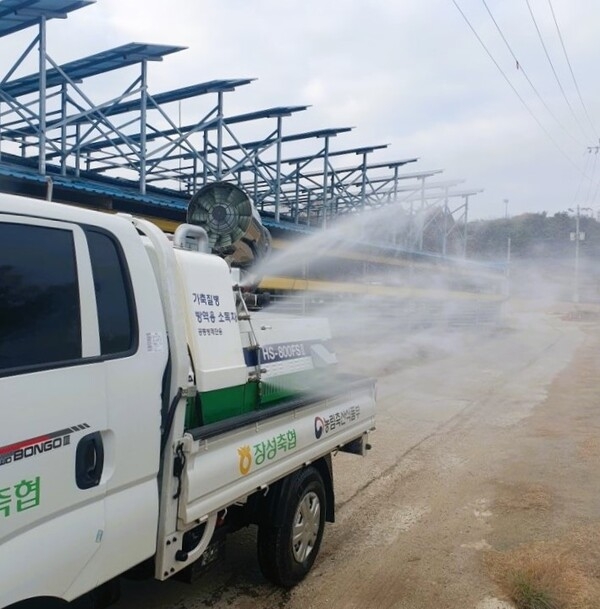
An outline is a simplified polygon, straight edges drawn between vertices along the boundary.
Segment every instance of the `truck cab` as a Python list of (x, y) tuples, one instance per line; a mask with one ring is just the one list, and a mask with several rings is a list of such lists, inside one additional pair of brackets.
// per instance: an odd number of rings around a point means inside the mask
[[(46, 597), (75, 598), (100, 581), (121, 572), (155, 552), (158, 506), (157, 477), (160, 465), (161, 408), (164, 397), (163, 380), (169, 357), (167, 331), (156, 278), (135, 228), (117, 217), (51, 204), (42, 204), (4, 195), (0, 200), (0, 396), (3, 424), (0, 428), (0, 542), (2, 549), (2, 599), (6, 604), (33, 594), (37, 585)], [(32, 573), (47, 574), (48, 556), (38, 548), (55, 548), (52, 576), (30, 578)]]

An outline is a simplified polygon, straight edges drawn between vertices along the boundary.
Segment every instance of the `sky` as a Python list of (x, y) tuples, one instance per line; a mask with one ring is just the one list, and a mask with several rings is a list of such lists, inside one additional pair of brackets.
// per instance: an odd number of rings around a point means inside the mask
[[(332, 150), (389, 143), (389, 148), (372, 154), (370, 163), (418, 157), (419, 161), (402, 168), (405, 172), (445, 169), (436, 179), (466, 181), (457, 188), (484, 190), (470, 199), (470, 218), (494, 218), (530, 212), (556, 213), (578, 205), (600, 210), (600, 167), (596, 167), (598, 138), (600, 126), (599, 31), (600, 17), (596, 0), (340, 0), (213, 0), (98, 0), (96, 4), (70, 14), (67, 21), (52, 20), (48, 29), (48, 51), (59, 64), (133, 41), (186, 46), (186, 50), (149, 65), (150, 91), (158, 92), (220, 78), (257, 78), (255, 82), (226, 96), (226, 115), (282, 105), (311, 105), (309, 109), (285, 121), (288, 132), (350, 126), (355, 129), (332, 140)], [(6, 60), (6, 70), (35, 34), (31, 29), (0, 40), (0, 56)], [(106, 101), (131, 78), (116, 72), (93, 87), (96, 101)], [(198, 102), (182, 102), (183, 118), (200, 119)], [(456, 7), (460, 7), (498, 65), (492, 61)], [(551, 9), (553, 9), (583, 105), (566, 60)], [(531, 8), (551, 61), (547, 58), (530, 12)], [(513, 52), (508, 49), (487, 9), (486, 4)]]

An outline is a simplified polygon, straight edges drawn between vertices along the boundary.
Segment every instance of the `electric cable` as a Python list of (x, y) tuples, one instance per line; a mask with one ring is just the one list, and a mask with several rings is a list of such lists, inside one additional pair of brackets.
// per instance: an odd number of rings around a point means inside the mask
[(525, 0), (530, 14), (543, 49), (551, 68), (559, 88), (566, 103), (570, 110), (572, 115), (585, 138), (587, 138), (586, 132), (574, 111), (572, 106), (567, 97), (564, 89), (548, 51), (534, 14), (529, 0)]
[(593, 198), (592, 198), (591, 203), (592, 207), (594, 205), (598, 195), (598, 193), (600, 189), (600, 180), (599, 180), (596, 186), (596, 187)]
[(498, 32), (514, 60), (518, 70), (520, 70), (537, 97), (560, 128), (580, 146), (586, 146), (585, 142), (576, 138), (569, 129), (567, 129), (555, 115), (541, 95), (529, 77), (524, 67), (522, 62), (520, 62), (491, 11), (486, 1), (487, 0), (482, 0), (483, 3)]
[(582, 173), (582, 171), (573, 160), (560, 146), (551, 135), (528, 105), (503, 70), (487, 47), (466, 15), (459, 6), (456, 0), (451, 0), (484, 50), (515, 94), (521, 103), (555, 147), (562, 156), (575, 168), (578, 173)]
[(586, 107), (576, 78), (566, 49), (560, 28), (553, 8), (552, 1), (548, 0), (549, 7), (554, 21), (564, 54), (568, 66), (580, 101), (586, 116), (595, 134), (596, 138), (600, 139), (600, 137), (594, 123), (591, 118)]
[(583, 185), (583, 181), (586, 176), (587, 178), (587, 172), (590, 159), (589, 153), (586, 157), (585, 165), (576, 190), (571, 204), (571, 207), (575, 206), (580, 192)]

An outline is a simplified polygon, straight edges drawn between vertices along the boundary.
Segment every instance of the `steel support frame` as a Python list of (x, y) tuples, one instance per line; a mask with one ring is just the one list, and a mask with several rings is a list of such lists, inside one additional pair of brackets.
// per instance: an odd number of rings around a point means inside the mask
[[(61, 173), (66, 176), (69, 157), (74, 156), (75, 162), (73, 169), (77, 176), (81, 170), (81, 150), (87, 145), (106, 140), (116, 134), (122, 144), (115, 146), (119, 156), (132, 168), (140, 167), (140, 190), (145, 193), (145, 148), (147, 89), (147, 58), (141, 58), (141, 75), (120, 95), (99, 105), (95, 104), (77, 83), (69, 77), (47, 52), (46, 21), (43, 15), (40, 19), (38, 34), (0, 84), (5, 84), (34, 46), (38, 42), (40, 85), (37, 100), (22, 101), (5, 93), (0, 89), (0, 96), (10, 108), (2, 114), (17, 116), (16, 120), (4, 122), (4, 127), (10, 125), (13, 136), (9, 138), (4, 130), (4, 138), (19, 141), (19, 129), (24, 127), (31, 128), (37, 136), (37, 160), (40, 175), (46, 175), (48, 158), (59, 157)], [(117, 126), (109, 119), (105, 111), (126, 99), (139, 93), (141, 98), (142, 110), (139, 121), (141, 137), (141, 144), (130, 139), (124, 131), (133, 121)], [(57, 93), (48, 91), (46, 77), (48, 64), (61, 74), (63, 81)], [(49, 114), (47, 102), (56, 97), (60, 98), (59, 108)], [(89, 119), (87, 129), (82, 134), (81, 121), (85, 117)], [(48, 123), (48, 115), (59, 114), (59, 120)], [(91, 169), (92, 159), (89, 155), (86, 159), (87, 170)], [(25, 135), (20, 143), (23, 150), (28, 146)], [(110, 157), (99, 160), (110, 165)], [(70, 134), (67, 130), (74, 125), (76, 130)], [(51, 137), (51, 133), (58, 131), (58, 137)], [(75, 108), (75, 113), (69, 113), (69, 107)], [(30, 109), (37, 105), (37, 111)], [(128, 150), (122, 150), (121, 146), (125, 146)]]
[[(191, 193), (210, 180), (231, 180), (248, 189), (262, 211), (272, 212), (277, 223), (284, 219), (327, 227), (335, 216), (354, 213), (383, 206), (390, 206), (390, 213), (398, 213), (399, 207), (409, 219), (405, 237), (407, 249), (423, 250), (423, 233), (441, 213), (442, 231), (440, 247), (443, 254), (447, 253), (448, 239), (457, 234), (462, 244), (463, 256), (466, 251), (466, 227), (469, 199), (476, 191), (465, 194), (451, 192), (447, 185), (442, 194), (430, 194), (437, 186), (425, 182), (433, 174), (404, 176), (398, 170), (402, 163), (369, 164), (369, 153), (386, 145), (345, 151), (331, 150), (330, 140), (337, 132), (320, 136), (324, 144), (313, 154), (294, 160), (284, 159), (284, 143), (312, 137), (310, 133), (285, 138), (283, 128), (283, 114), (260, 118), (276, 118), (276, 124), (263, 139), (249, 145), (242, 143), (224, 113), (224, 90), (216, 91), (216, 104), (195, 124), (183, 129), (151, 95), (148, 82), (148, 61), (162, 58), (140, 58), (140, 74), (121, 94), (100, 104), (94, 104), (81, 87), (64, 73), (47, 52), (46, 16), (39, 17), (38, 33), (0, 83), (0, 140), (5, 143), (8, 127), (17, 135), (20, 127), (33, 127), (33, 136), (13, 137), (25, 156), (29, 147), (36, 144), (38, 169), (41, 175), (47, 175), (48, 159), (60, 159), (60, 173), (80, 175), (83, 167), (92, 174), (108, 173), (117, 176), (130, 169), (137, 175), (140, 193), (145, 194), (149, 185), (181, 184)], [(37, 44), (40, 86), (38, 98), (22, 101), (5, 94), (1, 90)], [(110, 119), (111, 110), (121, 102), (139, 96), (139, 113), (133, 112), (117, 124)], [(46, 76), (49, 65), (61, 73), (64, 81), (57, 92), (48, 91)], [(359, 156), (358, 165), (336, 168), (331, 158), (352, 153)], [(170, 129), (152, 125), (148, 118), (155, 113)], [(450, 200), (462, 196), (463, 203), (451, 209)], [(58, 100), (59, 109), (49, 112), (49, 102)], [(417, 179), (415, 184), (399, 186), (400, 180)], [(190, 159), (190, 164), (183, 167), (180, 161)], [(137, 128), (137, 133), (129, 133), (133, 125)], [(316, 165), (322, 165), (317, 171), (310, 169)], [(48, 120), (57, 114), (59, 120)], [(397, 242), (398, 234), (391, 241)]]

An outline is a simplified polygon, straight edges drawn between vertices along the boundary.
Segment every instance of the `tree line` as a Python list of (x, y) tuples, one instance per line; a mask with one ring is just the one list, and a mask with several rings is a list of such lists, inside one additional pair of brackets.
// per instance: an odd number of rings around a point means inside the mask
[[(573, 256), (575, 248), (574, 235), (576, 231), (576, 217), (566, 212), (559, 212), (549, 217), (547, 212), (527, 213), (503, 219), (470, 221), (467, 226), (467, 254), (469, 258), (488, 260), (506, 259), (509, 237), (512, 258), (552, 258)], [(580, 233), (585, 235), (584, 241), (580, 239), (580, 254), (588, 258), (600, 256), (600, 223), (593, 218), (586, 215), (580, 215)]]

